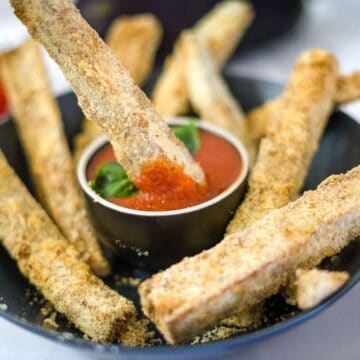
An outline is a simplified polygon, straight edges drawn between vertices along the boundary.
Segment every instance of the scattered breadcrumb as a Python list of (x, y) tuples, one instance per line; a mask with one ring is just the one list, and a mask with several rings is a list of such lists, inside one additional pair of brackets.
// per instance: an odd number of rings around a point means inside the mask
[(40, 311), (41, 315), (45, 316), (49, 316), (54, 310), (54, 309), (51, 303), (48, 302), (47, 301), (43, 307), (41, 307)]
[(244, 331), (244, 330), (234, 327), (230, 327), (222, 326), (220, 325), (204, 333), (203, 335), (195, 337), (193, 341), (192, 340), (191, 345), (194, 345), (202, 343), (206, 343), (211, 342), (217, 340), (222, 340), (226, 339), (231, 336), (240, 332)]
[(240, 328), (247, 328), (249, 329), (255, 327), (260, 324), (264, 315), (263, 309), (263, 305), (264, 304), (260, 303), (253, 306), (248, 307), (244, 307), (235, 312), (230, 316), (227, 317), (220, 322), (220, 325), (230, 326)]
[(142, 320), (137, 320), (132, 322), (128, 324), (126, 329), (122, 332), (120, 336), (119, 343), (123, 345), (132, 347), (136, 346), (143, 347), (152, 345), (152, 340), (156, 332), (148, 330), (149, 320), (145, 319), (140, 319)]
[(140, 283), (142, 281), (140, 278), (128, 277), (124, 277), (118, 274), (116, 274), (114, 275), (114, 279), (115, 285), (116, 287), (124, 285), (128, 286), (137, 287)]
[(56, 317), (57, 313), (55, 311), (51, 313), (51, 315), (43, 320), (43, 326), (49, 329), (53, 330), (57, 330), (59, 327), (59, 326), (56, 321)]
[(261, 325), (264, 314), (262, 304), (258, 304), (251, 307), (242, 308), (237, 311), (230, 316), (224, 319), (216, 326), (212, 329), (205, 332), (201, 335), (196, 337), (191, 343), (191, 345), (202, 343), (206, 343), (212, 341), (223, 340), (228, 338), (236, 334), (243, 334), (255, 329), (260, 325)]

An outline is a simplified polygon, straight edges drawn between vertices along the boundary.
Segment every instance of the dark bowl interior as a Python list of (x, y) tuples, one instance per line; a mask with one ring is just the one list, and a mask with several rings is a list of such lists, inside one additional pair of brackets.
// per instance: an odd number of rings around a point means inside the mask
[[(2, 247), (0, 251), (0, 300), (8, 305), (7, 311), (0, 311), (0, 315), (34, 332), (58, 341), (72, 345), (82, 349), (104, 352), (118, 356), (122, 355), (126, 358), (149, 358), (153, 359), (221, 357), (231, 354), (241, 354), (241, 347), (254, 341), (285, 330), (294, 325), (298, 324), (320, 312), (348, 291), (360, 279), (360, 239), (356, 239), (338, 255), (331, 260), (325, 260), (321, 266), (335, 270), (345, 270), (350, 272), (352, 278), (339, 292), (328, 299), (319, 306), (309, 311), (301, 312), (285, 304), (281, 297), (276, 296), (266, 301), (265, 312), (267, 321), (261, 329), (226, 340), (195, 346), (186, 345), (177, 347), (164, 346), (130, 349), (115, 345), (100, 345), (82, 339), (82, 335), (65, 320), (59, 316), (60, 331), (65, 331), (74, 334), (65, 336), (58, 332), (53, 332), (40, 326), (41, 322), (40, 310), (43, 300), (33, 287), (20, 274), (15, 264)], [(327, 127), (318, 152), (314, 159), (304, 189), (313, 189), (322, 180), (331, 174), (343, 172), (359, 164), (360, 154), (359, 140), (360, 136), (360, 125), (354, 120), (340, 111), (336, 111), (332, 116)], [(250, 109), (267, 99), (276, 96), (283, 88), (277, 84), (240, 77), (233, 74), (227, 74), (226, 78), (233, 92), (245, 109)], [(82, 114), (76, 103), (76, 97), (72, 94), (68, 94), (58, 99), (63, 116), (65, 128), (70, 144), (72, 138), (79, 130), (82, 118)], [(127, 264), (122, 261), (114, 261), (114, 271), (123, 275), (144, 279), (152, 274), (140, 268)], [(105, 280), (107, 284), (133, 300), (139, 306), (137, 292), (134, 287), (118, 284), (113, 276)], [(3, 150), (13, 142), (0, 144)], [(22, 153), (18, 150), (15, 155), (22, 157)]]

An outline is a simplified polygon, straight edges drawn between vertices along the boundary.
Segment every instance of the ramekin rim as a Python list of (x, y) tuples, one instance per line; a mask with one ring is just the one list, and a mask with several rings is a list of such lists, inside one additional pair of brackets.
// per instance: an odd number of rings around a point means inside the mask
[[(103, 198), (90, 187), (86, 178), (86, 171), (88, 163), (96, 152), (109, 141), (105, 134), (92, 141), (86, 148), (81, 156), (77, 165), (77, 177), (82, 189), (94, 202), (99, 203), (103, 206), (112, 210), (130, 215), (152, 217), (175, 216), (196, 212), (216, 204), (225, 199), (243, 184), (248, 174), (249, 168), (249, 161), (248, 154), (244, 146), (239, 139), (227, 131), (220, 128), (204, 120), (198, 119), (197, 124), (201, 128), (225, 139), (231, 143), (237, 149), (242, 161), (242, 167), (240, 173), (235, 181), (225, 190), (213, 198), (199, 204), (184, 208), (174, 210), (152, 211), (131, 209), (120, 205), (115, 204), (110, 201)], [(188, 122), (190, 117), (172, 117), (164, 120), (170, 125), (180, 125)]]

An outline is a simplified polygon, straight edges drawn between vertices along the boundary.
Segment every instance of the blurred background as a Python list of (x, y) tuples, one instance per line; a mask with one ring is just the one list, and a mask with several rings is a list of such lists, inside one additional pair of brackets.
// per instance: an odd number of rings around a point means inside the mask
[[(303, 50), (314, 47), (321, 47), (327, 50), (334, 52), (338, 59), (343, 73), (348, 73), (360, 68), (360, 27), (358, 21), (360, 14), (360, 0), (271, 0), (251, 0), (256, 12), (255, 20), (225, 69), (226, 72), (235, 72), (242, 75), (284, 83), (288, 77), (292, 66), (296, 58)], [(170, 52), (177, 36), (182, 29), (190, 26), (220, 0), (203, 0), (199, 1), (187, 0), (100, 0), (79, 0), (75, 2), (88, 22), (103, 36), (114, 18), (124, 14), (134, 14), (142, 12), (151, 12), (158, 16), (165, 30), (162, 44), (157, 55), (157, 66), (161, 65), (166, 54)], [(20, 44), (27, 36), (27, 31), (14, 16), (8, 0), (0, 0), (0, 52), (10, 49)], [(51, 76), (53, 89), (56, 95), (69, 91), (69, 86), (55, 64), (47, 57), (47, 65)], [(360, 120), (360, 102), (346, 106), (346, 110), (353, 116)]]

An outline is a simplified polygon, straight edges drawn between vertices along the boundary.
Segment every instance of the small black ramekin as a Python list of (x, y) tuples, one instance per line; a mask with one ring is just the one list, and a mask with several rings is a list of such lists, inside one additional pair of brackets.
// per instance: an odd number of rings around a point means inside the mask
[[(232, 217), (241, 199), (244, 189), (249, 166), (247, 154), (243, 145), (231, 134), (211, 124), (199, 120), (198, 127), (228, 140), (238, 151), (242, 160), (242, 168), (235, 182), (226, 190), (214, 198), (203, 203), (190, 207), (177, 210), (163, 211), (145, 211), (131, 209), (117, 205), (101, 197), (91, 189), (86, 178), (86, 170), (89, 162), (95, 153), (109, 141), (103, 136), (92, 142), (84, 152), (78, 164), (77, 173), (78, 179), (87, 200), (88, 210), (94, 226), (103, 244), (124, 259), (136, 265), (156, 270), (162, 269), (178, 261), (184, 257), (193, 255), (214, 245), (222, 239), (226, 226)], [(169, 125), (175, 125), (187, 123), (189, 119), (176, 118), (168, 121)]]

